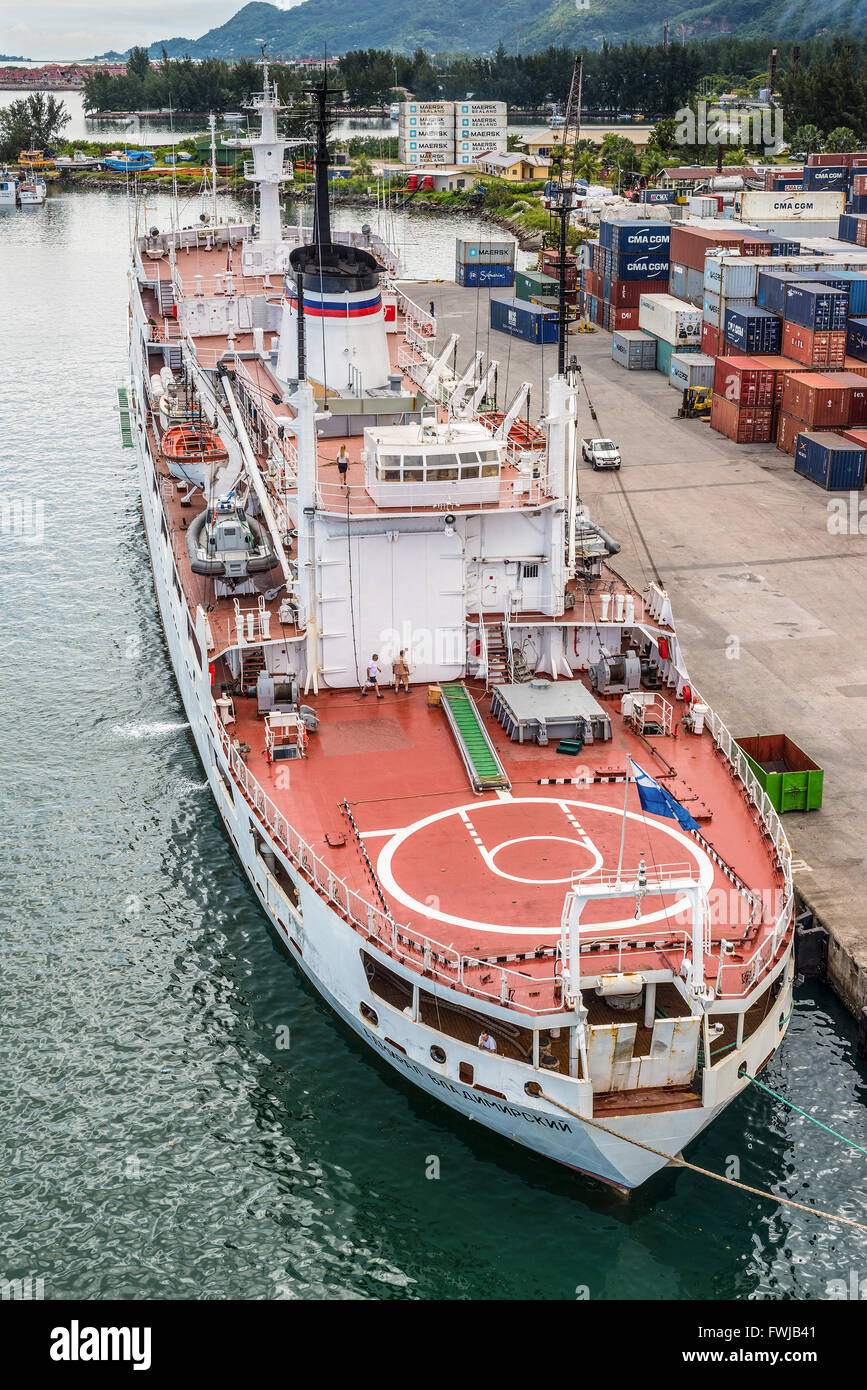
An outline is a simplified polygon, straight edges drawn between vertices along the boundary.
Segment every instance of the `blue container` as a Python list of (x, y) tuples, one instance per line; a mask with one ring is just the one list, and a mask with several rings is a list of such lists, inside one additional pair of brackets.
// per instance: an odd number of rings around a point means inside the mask
[(845, 166), (809, 166), (805, 168), (802, 188), (812, 190), (846, 190), (848, 186), (849, 172)]
[(656, 369), (668, 379), (670, 375), (670, 367), (672, 354), (695, 353), (700, 353), (700, 345), (690, 346), (671, 344), (661, 338), (657, 338), (656, 361)]
[(837, 289), (848, 295), (848, 313), (852, 318), (867, 315), (867, 274), (854, 270), (849, 271), (836, 269), (826, 276), (816, 271), (816, 278), (821, 277), (821, 283), (833, 289)]
[(780, 350), (782, 326), (781, 319), (775, 314), (764, 308), (747, 306), (726, 309), (723, 327), (724, 340), (740, 353), (778, 354)]
[(823, 284), (812, 284), (802, 281), (795, 281), (786, 286), (784, 313), (785, 319), (811, 331), (836, 331), (845, 330), (848, 314), (848, 295), (843, 291), (826, 288)]
[(622, 254), (626, 252), (663, 254), (668, 257), (671, 229), (669, 223), (620, 221), (611, 223), (610, 248), (616, 254)]
[(510, 297), (490, 300), (490, 327), (531, 343), (556, 343), (558, 339), (558, 310), (549, 309)]
[(842, 214), (838, 226), (838, 239), (846, 241), (854, 244), (856, 240), (857, 218), (850, 214)]
[(598, 302), (595, 296), (586, 295), (585, 300), (585, 311), (588, 318), (595, 322)]
[(660, 252), (628, 252), (617, 257), (610, 271), (606, 271), (610, 278), (622, 280), (668, 281), (670, 273), (670, 264), (667, 247)]
[(855, 445), (830, 432), (802, 433), (798, 435), (794, 464), (795, 472), (809, 479), (826, 490), (843, 491), (856, 491), (863, 488), (865, 479), (865, 449)]
[(610, 249), (613, 223), (609, 220), (601, 220), (599, 226), (599, 242), (601, 247), (605, 249)]
[(506, 264), (474, 264), (456, 264), (456, 281), (459, 286), (466, 287), (512, 287), (514, 283), (514, 267)]
[(848, 355), (867, 362), (867, 317), (862, 318), (853, 318), (848, 321), (846, 349)]
[(778, 315), (783, 316), (786, 287), (800, 277), (797, 272), (759, 270), (757, 278), (757, 288), (756, 299), (757, 305)]
[(864, 215), (867, 211), (867, 193), (862, 195), (854, 196), (850, 199), (850, 210), (853, 215)]

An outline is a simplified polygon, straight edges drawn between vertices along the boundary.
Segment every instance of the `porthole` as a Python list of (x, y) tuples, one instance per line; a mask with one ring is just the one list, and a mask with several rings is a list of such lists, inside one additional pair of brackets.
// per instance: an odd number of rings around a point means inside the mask
[(439, 1045), (432, 1045), (430, 1049), (430, 1056), (433, 1061), (438, 1064), (442, 1064), (446, 1062), (446, 1053)]
[(374, 1026), (378, 1026), (378, 1016), (375, 1010), (365, 1002), (361, 1002), (359, 1007), (361, 1015), (365, 1020)]
[(532, 1081), (528, 1081), (524, 1087), (525, 1093), (531, 1096), (539, 1096), (541, 1093), (541, 1086), (538, 1082)]

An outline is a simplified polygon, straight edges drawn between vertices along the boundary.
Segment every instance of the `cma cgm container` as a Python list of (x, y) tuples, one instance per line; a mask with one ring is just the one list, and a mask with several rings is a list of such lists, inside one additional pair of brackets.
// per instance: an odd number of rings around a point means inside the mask
[(781, 404), (782, 411), (801, 420), (809, 427), (830, 428), (848, 424), (848, 392), (846, 384), (842, 384), (833, 376), (816, 373), (792, 373), (785, 376)]
[(516, 298), (490, 299), (490, 327), (532, 343), (555, 343), (558, 339), (558, 312), (554, 310), (521, 301)]
[(864, 486), (865, 474), (865, 449), (830, 432), (812, 433), (805, 432), (798, 436), (795, 454), (795, 472), (809, 479), (827, 490), (842, 491), (859, 490)]
[(847, 332), (812, 332), (794, 323), (784, 320), (782, 336), (781, 350), (784, 355), (806, 366), (821, 369), (825, 368), (842, 369), (845, 363)]
[(624, 281), (629, 280), (642, 280), (656, 282), (669, 282), (670, 265), (667, 253), (664, 249), (660, 251), (649, 250), (645, 251), (632, 250), (612, 255), (611, 261), (606, 263), (605, 274), (614, 280)]
[(697, 344), (692, 346), (684, 344), (674, 345), (661, 338), (656, 338), (656, 369), (664, 375), (670, 378), (671, 359), (673, 355), (693, 352), (698, 353), (699, 349)]
[(619, 330), (614, 332), (612, 342), (612, 359), (629, 370), (656, 370), (656, 340), (651, 335), (639, 330)]
[(772, 432), (773, 410), (772, 406), (741, 406), (715, 393), (713, 397), (710, 422), (712, 427), (737, 443), (768, 442), (771, 438)]
[(765, 367), (753, 357), (732, 355), (716, 358), (713, 382), (714, 394), (738, 406), (773, 406), (775, 402), (776, 374), (772, 369)]
[(849, 175), (846, 166), (839, 165), (810, 166), (804, 169), (803, 188), (811, 190), (843, 190), (847, 188)]
[(768, 310), (751, 306), (730, 308), (726, 309), (723, 326), (723, 340), (737, 350), (744, 352), (777, 353), (780, 347), (781, 337), (781, 319)]
[(700, 345), (702, 317), (701, 311), (684, 301), (667, 294), (649, 294), (641, 297), (639, 309), (639, 327), (676, 347), (691, 346), (696, 348)]
[[(605, 247), (617, 255), (627, 252), (645, 252), (664, 253), (668, 257), (671, 233), (670, 223), (657, 221), (624, 221), (600, 223), (600, 240)], [(608, 228), (607, 239), (602, 232), (603, 227)]]
[(462, 287), (490, 287), (494, 288), (511, 287), (514, 283), (514, 269), (511, 265), (499, 264), (467, 264), (456, 265), (456, 283)]
[(846, 351), (848, 355), (867, 363), (867, 318), (852, 318), (847, 322)]
[(715, 362), (714, 358), (693, 351), (683, 352), (678, 351), (671, 354), (669, 372), (669, 384), (679, 390), (697, 388), (712, 387), (714, 382)]
[(829, 288), (825, 285), (795, 281), (786, 285), (783, 317), (788, 321), (814, 332), (836, 332), (846, 329), (848, 313), (848, 294), (842, 290)]

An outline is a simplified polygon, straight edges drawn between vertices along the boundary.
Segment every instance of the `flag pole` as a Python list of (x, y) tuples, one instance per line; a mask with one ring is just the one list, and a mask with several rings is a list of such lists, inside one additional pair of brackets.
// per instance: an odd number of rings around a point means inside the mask
[(623, 813), (621, 838), (619, 856), (617, 870), (617, 882), (619, 886), (623, 858), (627, 817), (628, 792), (631, 757), (628, 754), (626, 762), (626, 774)]

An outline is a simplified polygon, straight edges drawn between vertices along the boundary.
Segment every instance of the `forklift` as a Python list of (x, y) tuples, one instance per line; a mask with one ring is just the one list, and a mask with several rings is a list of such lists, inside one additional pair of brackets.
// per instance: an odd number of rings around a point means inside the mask
[(709, 420), (711, 411), (713, 396), (713, 391), (711, 387), (693, 387), (684, 389), (682, 397), (682, 402), (677, 414), (677, 418)]

